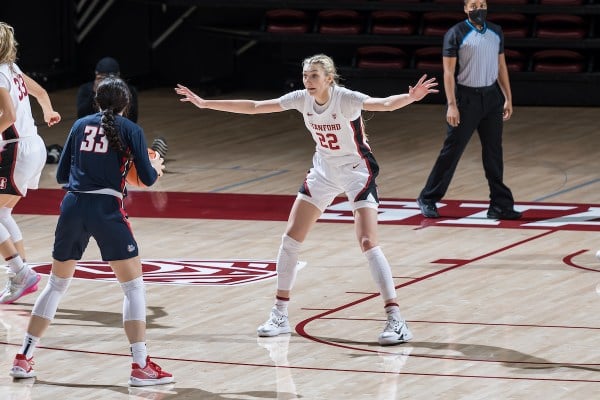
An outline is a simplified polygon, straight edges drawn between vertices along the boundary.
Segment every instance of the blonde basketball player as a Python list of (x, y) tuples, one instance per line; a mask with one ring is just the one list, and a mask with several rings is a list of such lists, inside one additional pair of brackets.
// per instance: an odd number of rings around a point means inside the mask
[(2, 155), (0, 159), (0, 253), (8, 264), (9, 270), (9, 277), (4, 289), (0, 294), (0, 303), (11, 303), (23, 296), (36, 290), (40, 276), (28, 267), (24, 262), (25, 255), (21, 232), (12, 215), (12, 210), (21, 198), (25, 196), (28, 189), (37, 189), (41, 173), (46, 161), (47, 153), (43, 139), (39, 136), (31, 110), (29, 95), (33, 95), (41, 106), (45, 123), (51, 126), (59, 122), (61, 117), (53, 108), (46, 90), (21, 71), (16, 63), (17, 45), (12, 27), (0, 21), (0, 126)]
[(408, 93), (376, 98), (338, 86), (338, 77), (333, 60), (326, 55), (318, 54), (303, 60), (303, 81), (305, 89), (291, 92), (279, 98), (261, 101), (245, 100), (205, 100), (183, 85), (176, 85), (176, 93), (182, 96), (181, 101), (190, 102), (198, 107), (243, 114), (273, 113), (294, 109), (303, 114), (305, 124), (316, 144), (312, 167), (308, 173), (292, 207), (286, 230), (282, 238), (277, 259), (277, 287), (275, 304), (267, 321), (258, 327), (258, 335), (269, 337), (291, 332), (288, 317), (288, 304), (297, 273), (297, 261), (301, 245), (320, 216), (337, 195), (345, 193), (353, 209), (356, 233), (359, 244), (366, 258), (374, 280), (382, 296), (387, 317), (387, 323), (378, 340), (381, 345), (391, 345), (406, 342), (413, 337), (400, 312), (390, 266), (378, 243), (377, 234), (377, 210), (379, 201), (375, 181), (379, 168), (367, 141), (361, 111), (393, 111), (420, 100), (430, 93), (437, 93), (435, 78), (428, 79), (424, 74), (413, 87), (409, 87)]

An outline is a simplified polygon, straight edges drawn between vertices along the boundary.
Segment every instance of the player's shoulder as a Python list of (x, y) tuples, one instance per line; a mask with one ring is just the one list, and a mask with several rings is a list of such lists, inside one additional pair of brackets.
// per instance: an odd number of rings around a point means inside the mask
[(141, 126), (127, 118), (121, 115), (117, 115), (115, 118), (116, 122), (119, 124), (122, 129), (125, 129), (131, 131), (140, 131), (142, 130)]
[(305, 89), (298, 89), (286, 93), (282, 95), (282, 97), (297, 98), (304, 97), (308, 95), (308, 91)]
[(100, 113), (96, 113), (92, 114), (86, 115), (76, 120), (73, 127), (77, 127), (83, 125), (100, 125), (101, 118), (99, 114)]
[(371, 96), (369, 96), (359, 91), (355, 90), (342, 86), (336, 85), (335, 87), (334, 94), (344, 99), (357, 99), (355, 98), (363, 99)]
[[(10, 66), (8, 63), (1, 63), (0, 66), (0, 73), (1, 73), (6, 76), (10, 76), (11, 75), (11, 71)], [(16, 64), (13, 64), (17, 69)], [(16, 69), (15, 70), (16, 72)]]

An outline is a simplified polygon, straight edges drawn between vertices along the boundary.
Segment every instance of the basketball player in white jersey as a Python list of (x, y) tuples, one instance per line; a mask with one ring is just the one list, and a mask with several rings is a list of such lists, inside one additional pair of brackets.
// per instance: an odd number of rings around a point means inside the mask
[(46, 90), (22, 72), (16, 64), (17, 43), (14, 37), (14, 29), (9, 25), (0, 21), (0, 132), (2, 136), (0, 142), (1, 153), (0, 164), (0, 253), (7, 262), (9, 269), (9, 278), (4, 289), (0, 294), (0, 303), (10, 303), (27, 294), (36, 291), (40, 276), (28, 267), (24, 262), (25, 254), (21, 231), (12, 216), (12, 210), (21, 198), (25, 196), (28, 189), (37, 189), (41, 173), (47, 157), (45, 143), (38, 134), (31, 110), (29, 95), (33, 95), (41, 106), (45, 123), (51, 126), (59, 122), (61, 117), (53, 108)]
[(375, 181), (379, 168), (371, 152), (364, 130), (361, 111), (392, 111), (424, 98), (428, 93), (437, 93), (435, 78), (428, 79), (424, 74), (414, 87), (409, 87), (408, 93), (381, 98), (374, 98), (359, 92), (346, 89), (337, 84), (338, 78), (333, 60), (326, 55), (320, 54), (303, 60), (303, 81), (305, 89), (291, 92), (279, 98), (261, 101), (245, 100), (205, 100), (184, 86), (177, 84), (176, 93), (182, 96), (181, 101), (190, 102), (197, 107), (236, 113), (249, 114), (271, 113), (294, 109), (302, 113), (307, 128), (311, 133), (316, 146), (312, 167), (308, 173), (292, 207), (277, 259), (277, 288), (275, 304), (267, 321), (258, 328), (258, 335), (268, 337), (292, 332), (288, 321), (288, 304), (297, 273), (297, 263), (300, 247), (310, 230), (324, 211), (338, 194), (345, 193), (353, 209), (356, 233), (361, 248), (368, 262), (370, 270), (382, 296), (387, 316), (387, 323), (379, 338), (380, 345), (391, 345), (406, 342), (412, 338), (412, 334), (401, 316), (390, 266), (377, 241), (377, 219), (378, 197)]

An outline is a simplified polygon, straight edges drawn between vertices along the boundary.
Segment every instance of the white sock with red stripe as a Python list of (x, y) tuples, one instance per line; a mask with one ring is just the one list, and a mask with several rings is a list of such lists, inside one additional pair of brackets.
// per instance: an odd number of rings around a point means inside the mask
[(278, 311), (285, 315), (288, 315), (288, 306), (290, 299), (288, 298), (283, 297), (279, 296), (276, 296), (276, 300), (275, 305)]

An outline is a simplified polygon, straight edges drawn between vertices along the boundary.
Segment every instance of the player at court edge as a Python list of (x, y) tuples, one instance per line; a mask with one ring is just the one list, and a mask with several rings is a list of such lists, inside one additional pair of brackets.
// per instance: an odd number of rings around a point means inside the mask
[(118, 78), (106, 78), (99, 84), (95, 98), (101, 111), (77, 120), (71, 128), (58, 164), (56, 175), (58, 183), (64, 184), (66, 192), (60, 206), (60, 213), (56, 228), (52, 255), (53, 261), (48, 283), (34, 304), (23, 344), (15, 358), (9, 374), (16, 378), (29, 378), (35, 376), (33, 368), (33, 354), (35, 347), (55, 316), (60, 300), (66, 292), (74, 274), (77, 262), (82, 256), (92, 236), (97, 242), (103, 261), (107, 261), (114, 273), (124, 293), (123, 308), (123, 326), (128, 339), (133, 360), (129, 383), (133, 386), (148, 386), (173, 382), (173, 376), (163, 370), (151, 360), (147, 353), (145, 340), (146, 326), (146, 298), (138, 247), (124, 209), (123, 200), (126, 193), (125, 178), (130, 162), (134, 163), (140, 180), (147, 186), (151, 186), (163, 173), (163, 158), (149, 159), (143, 131), (140, 126), (122, 116), (130, 101), (130, 92), (125, 82)]
[(412, 338), (412, 334), (400, 312), (394, 283), (389, 263), (378, 243), (377, 230), (377, 220), (379, 200), (375, 181), (379, 168), (368, 143), (361, 111), (393, 111), (420, 100), (430, 93), (437, 93), (435, 78), (428, 79), (425, 74), (405, 93), (382, 98), (371, 97), (360, 92), (347, 89), (338, 84), (339, 77), (332, 59), (324, 54), (318, 54), (305, 59), (302, 64), (302, 76), (305, 89), (293, 91), (278, 98), (260, 101), (246, 100), (209, 100), (201, 98), (185, 86), (177, 85), (176, 93), (182, 96), (181, 101), (190, 102), (199, 108), (246, 114), (274, 113), (293, 109), (303, 114), (304, 122), (316, 144), (312, 167), (305, 178), (290, 212), (287, 227), (283, 235), (277, 258), (277, 287), (275, 303), (266, 322), (258, 327), (258, 335), (264, 337), (275, 336), (291, 332), (288, 316), (288, 307), (291, 291), (297, 276), (297, 262), (302, 243), (323, 212), (339, 194), (345, 193), (353, 210), (355, 230), (359, 245), (368, 263), (370, 271), (382, 297), (388, 321), (378, 339), (380, 345), (391, 345), (406, 342)]
[(30, 101), (31, 96), (35, 97), (43, 112), (43, 119), (51, 127), (62, 120), (60, 114), (54, 110), (49, 96), (45, 89), (23, 72), (16, 63), (17, 53), (17, 43), (15, 39), (13, 27), (0, 21), (0, 131), (1, 135), (0, 150), (0, 215), (0, 252), (8, 267), (8, 277), (5, 287), (0, 293), (0, 304), (11, 304), (23, 296), (36, 291), (41, 277), (26, 264), (25, 246), (22, 233), (12, 214), (13, 209), (26, 194), (29, 189), (37, 189), (46, 158), (46, 148), (33, 119)]

